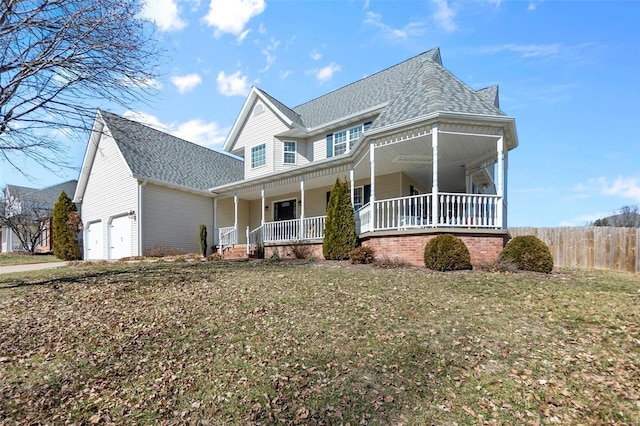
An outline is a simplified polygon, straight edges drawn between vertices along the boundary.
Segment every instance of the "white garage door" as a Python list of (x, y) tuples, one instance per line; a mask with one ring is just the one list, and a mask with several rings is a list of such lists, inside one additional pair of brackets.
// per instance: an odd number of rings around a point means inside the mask
[(86, 243), (87, 249), (87, 255), (86, 259), (91, 260), (99, 259), (103, 259), (103, 233), (102, 222), (94, 222), (87, 225)]
[(132, 228), (131, 219), (127, 216), (123, 216), (112, 219), (109, 229), (109, 259), (118, 259), (131, 256), (131, 236)]

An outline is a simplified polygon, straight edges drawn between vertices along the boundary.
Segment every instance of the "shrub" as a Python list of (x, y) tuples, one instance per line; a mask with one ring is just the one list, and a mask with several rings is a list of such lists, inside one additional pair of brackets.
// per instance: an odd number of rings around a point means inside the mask
[(461, 239), (449, 234), (443, 234), (432, 239), (426, 244), (424, 252), (424, 258), (425, 264), (429, 269), (441, 271), (446, 271), (472, 269), (469, 250)]
[(501, 252), (498, 259), (501, 261), (509, 261), (514, 263), (518, 269), (537, 272), (548, 273), (552, 271), (553, 267), (553, 258), (548, 247), (543, 241), (532, 235), (526, 236), (519, 236), (512, 239)]
[(157, 257), (157, 258), (169, 256), (176, 256), (181, 255), (185, 253), (183, 249), (179, 248), (170, 247), (159, 245), (155, 245), (144, 249), (143, 252), (144, 257)]
[(349, 185), (345, 178), (344, 182), (338, 178), (335, 183), (330, 195), (329, 199), (327, 215), (325, 226), (325, 234), (323, 242), (323, 254), (326, 259), (331, 260), (344, 260), (349, 258), (349, 252), (356, 246), (357, 240), (355, 218), (353, 207), (351, 202)]
[(373, 249), (366, 247), (357, 247), (352, 250), (349, 254), (349, 259), (351, 264), (368, 264), (373, 263), (375, 254)]
[(200, 251), (203, 257), (206, 257), (207, 253), (207, 229), (205, 224), (200, 224), (199, 229), (199, 233)]
[(411, 264), (397, 257), (391, 258), (384, 254), (381, 259), (376, 260), (375, 266), (386, 269), (397, 269), (401, 268), (410, 267)]
[(290, 251), (296, 259), (306, 260), (306, 259), (310, 258), (313, 253), (313, 247), (307, 244), (293, 244), (288, 247)]
[(64, 191), (62, 191), (53, 209), (52, 228), (52, 243), (54, 255), (60, 259), (69, 261), (78, 260), (82, 258), (79, 247), (77, 236), (78, 227), (80, 222), (76, 207)]

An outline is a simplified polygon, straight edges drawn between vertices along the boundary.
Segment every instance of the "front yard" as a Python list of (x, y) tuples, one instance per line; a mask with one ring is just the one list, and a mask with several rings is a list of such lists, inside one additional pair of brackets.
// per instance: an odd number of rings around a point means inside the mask
[(45, 263), (54, 262), (60, 262), (61, 260), (52, 255), (42, 255), (38, 254), (34, 255), (27, 254), (7, 253), (0, 253), (0, 266), (18, 265), (27, 264)]
[(447, 424), (640, 424), (640, 280), (637, 275), (602, 271), (561, 271), (552, 275), (472, 272), (442, 274), (416, 268), (396, 269), (352, 267), (344, 263), (294, 264), (261, 262), (211, 263), (136, 264), (83, 267), (0, 277), (0, 424), (66, 423), (167, 424)]

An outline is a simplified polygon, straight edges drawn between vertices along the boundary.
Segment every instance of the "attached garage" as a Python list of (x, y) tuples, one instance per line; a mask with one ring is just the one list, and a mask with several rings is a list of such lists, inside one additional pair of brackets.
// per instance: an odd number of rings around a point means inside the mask
[(103, 259), (103, 230), (101, 221), (98, 221), (87, 224), (86, 238), (85, 242), (87, 249), (87, 254), (86, 259), (91, 260)]
[(132, 232), (132, 219), (128, 216), (120, 216), (112, 219), (109, 226), (109, 259), (119, 259), (132, 256), (132, 244), (131, 240)]

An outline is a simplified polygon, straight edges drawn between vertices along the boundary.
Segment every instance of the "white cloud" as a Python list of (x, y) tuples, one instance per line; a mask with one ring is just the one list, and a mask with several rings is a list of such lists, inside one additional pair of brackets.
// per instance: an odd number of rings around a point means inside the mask
[(142, 7), (141, 14), (142, 17), (155, 23), (158, 28), (162, 31), (177, 31), (187, 26), (187, 22), (181, 19), (179, 15), (179, 10), (175, 0), (145, 0)]
[(437, 8), (436, 12), (432, 16), (434, 21), (447, 31), (452, 32), (456, 30), (457, 26), (454, 21), (456, 15), (456, 11), (449, 7), (447, 0), (431, 0)]
[(311, 59), (316, 60), (314, 61), (320, 60), (323, 56), (322, 54), (317, 51), (317, 49), (314, 49), (310, 54)]
[(229, 129), (220, 127), (216, 121), (207, 122), (199, 118), (189, 120), (185, 122), (179, 122), (166, 124), (161, 122), (157, 117), (147, 113), (128, 110), (122, 116), (144, 124), (196, 144), (210, 148), (220, 148), (228, 133)]
[(216, 79), (218, 91), (225, 96), (246, 96), (249, 92), (250, 88), (247, 82), (247, 77), (241, 75), (241, 71), (237, 71), (233, 74), (227, 75), (224, 71), (220, 71)]
[(333, 63), (320, 69), (313, 71), (317, 80), (321, 83), (324, 83), (328, 81), (332, 78), (334, 73), (340, 71), (341, 69), (340, 65)]
[(179, 92), (183, 94), (193, 89), (199, 85), (202, 81), (201, 77), (197, 73), (188, 74), (183, 76), (175, 76), (171, 77), (172, 83), (177, 87)]
[(237, 40), (238, 43), (242, 43), (242, 42), (248, 35), (251, 31), (251, 29), (247, 29), (238, 35), (236, 40)]
[(393, 28), (382, 22), (382, 15), (370, 11), (366, 12), (364, 23), (378, 28), (384, 37), (390, 39), (404, 39), (420, 35), (424, 32), (424, 24), (417, 22), (411, 22), (401, 28)]
[(528, 4), (527, 11), (532, 11), (536, 10), (539, 3), (538, 1), (531, 0)]
[(266, 58), (266, 63), (265, 67), (259, 72), (264, 72), (268, 71), (274, 62), (275, 62), (276, 58), (274, 54), (280, 44), (280, 41), (272, 38), (270, 44), (263, 49), (262, 53)]
[(207, 24), (215, 28), (215, 36), (218, 37), (225, 33), (229, 33), (237, 36), (241, 34), (249, 20), (254, 16), (258, 15), (264, 11), (266, 6), (264, 0), (210, 0), (209, 11), (204, 19)]
[(538, 58), (558, 55), (563, 48), (562, 44), (558, 43), (554, 43), (550, 44), (530, 44), (526, 45), (514, 44), (508, 44), (489, 46), (481, 49), (479, 53), (485, 53), (492, 54), (506, 51), (520, 54), (524, 58)]
[(636, 177), (627, 177), (619, 176), (613, 181), (607, 177), (601, 176), (601, 177), (589, 179), (586, 183), (579, 183), (572, 188), (579, 193), (597, 192), (599, 195), (616, 196), (629, 199), (640, 202), (640, 178)]
[(289, 77), (291, 75), (295, 73), (293, 72), (295, 71), (291, 70), (280, 71), (280, 77), (281, 79), (285, 79)]

